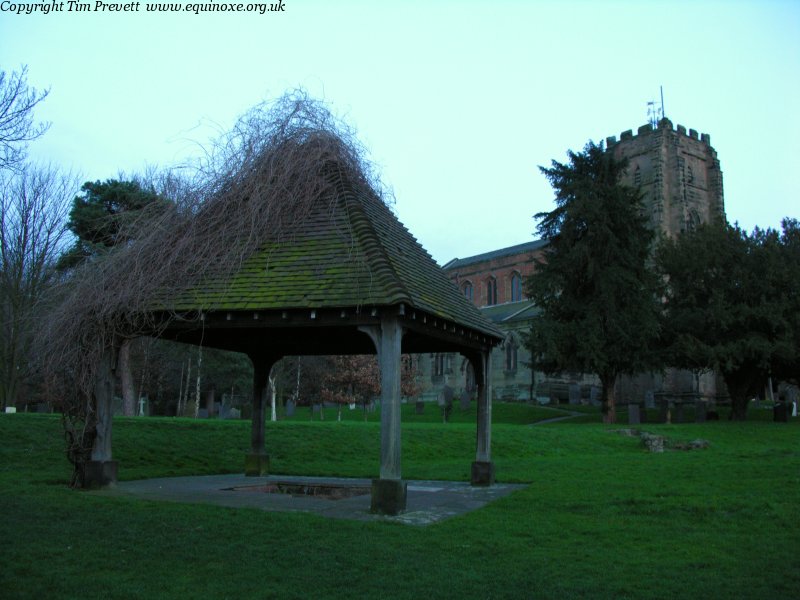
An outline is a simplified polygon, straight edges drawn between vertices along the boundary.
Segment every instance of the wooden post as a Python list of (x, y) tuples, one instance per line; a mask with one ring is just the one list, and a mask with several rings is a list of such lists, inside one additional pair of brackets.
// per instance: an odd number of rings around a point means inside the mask
[(476, 459), (471, 468), (471, 485), (476, 486), (488, 486), (493, 484), (495, 479), (495, 470), (491, 458), (491, 414), (492, 404), (491, 399), (492, 395), (491, 384), (491, 350), (486, 350), (479, 353), (471, 354), (468, 358), (472, 364), (476, 379), (477, 387), (478, 403), (476, 454)]
[(86, 462), (83, 466), (83, 482), (85, 487), (92, 488), (104, 487), (115, 484), (117, 477), (117, 462), (112, 460), (112, 406), (114, 386), (114, 366), (116, 362), (116, 347), (106, 348), (98, 363), (94, 377), (93, 398), (97, 412), (96, 435), (91, 454), (91, 460)]
[(380, 327), (374, 326), (361, 327), (360, 330), (369, 335), (375, 345), (381, 372), (381, 448), (380, 477), (372, 482), (371, 512), (395, 515), (406, 509), (407, 485), (401, 477), (401, 346), (403, 331), (398, 318), (393, 316), (386, 316), (382, 318)]
[(251, 428), (251, 450), (245, 459), (245, 476), (263, 476), (269, 474), (269, 457), (265, 447), (265, 397), (271, 368), (279, 358), (273, 355), (263, 355), (259, 354), (249, 356), (253, 365), (253, 398)]

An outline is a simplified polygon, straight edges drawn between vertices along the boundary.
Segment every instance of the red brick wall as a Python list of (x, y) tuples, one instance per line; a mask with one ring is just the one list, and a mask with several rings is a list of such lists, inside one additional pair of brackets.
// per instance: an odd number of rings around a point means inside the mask
[(511, 281), (514, 273), (519, 273), (522, 277), (523, 284), (522, 297), (526, 299), (525, 290), (525, 279), (534, 272), (533, 255), (540, 259), (542, 250), (537, 250), (533, 252), (527, 251), (512, 255), (499, 257), (471, 264), (461, 267), (453, 267), (446, 269), (448, 275), (460, 289), (468, 281), (472, 283), (473, 289), (473, 302), (479, 307), (485, 306), (487, 302), (487, 292), (486, 288), (489, 277), (495, 277), (497, 284), (497, 305), (511, 301)]

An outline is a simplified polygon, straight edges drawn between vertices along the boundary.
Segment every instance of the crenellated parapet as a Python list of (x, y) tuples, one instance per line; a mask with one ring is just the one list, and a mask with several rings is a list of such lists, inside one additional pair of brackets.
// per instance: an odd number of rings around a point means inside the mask
[[(674, 127), (670, 119), (662, 118), (655, 129), (651, 124), (646, 124), (639, 127), (635, 135), (631, 129), (621, 132), (620, 136), (620, 141), (630, 141), (642, 136), (649, 136), (667, 131), (673, 132), (680, 136), (686, 137), (694, 140), (698, 140), (709, 147), (710, 151), (716, 156), (716, 152), (711, 145), (711, 136), (707, 133), (699, 133), (694, 129), (688, 129), (684, 126), (679, 124)], [(619, 143), (616, 136), (610, 136), (605, 139), (607, 149)]]

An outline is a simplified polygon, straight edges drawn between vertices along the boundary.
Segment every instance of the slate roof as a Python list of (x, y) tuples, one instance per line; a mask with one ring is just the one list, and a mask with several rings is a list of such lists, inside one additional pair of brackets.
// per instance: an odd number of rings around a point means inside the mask
[(270, 310), (308, 308), (380, 307), (402, 304), (488, 335), (493, 338), (502, 338), (502, 334), (457, 288), (384, 202), (370, 193), (354, 191), (353, 187), (343, 183), (338, 186), (337, 198), (321, 198), (306, 217), (283, 236), (281, 241), (268, 242), (244, 263), (233, 276), (216, 278), (179, 296), (171, 306), (174, 310)]
[(495, 324), (504, 325), (528, 320), (537, 315), (540, 311), (531, 300), (524, 300), (520, 301), (482, 307), (480, 309), (481, 313)]
[(452, 259), (441, 268), (448, 269), (460, 268), (469, 265), (526, 252), (532, 252), (542, 248), (547, 245), (547, 240), (537, 240), (504, 248), (461, 259), (458, 258)]

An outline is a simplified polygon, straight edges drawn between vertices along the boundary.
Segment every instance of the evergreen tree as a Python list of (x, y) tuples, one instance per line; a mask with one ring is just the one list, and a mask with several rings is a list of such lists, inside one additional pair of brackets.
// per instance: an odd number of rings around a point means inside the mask
[(798, 349), (797, 318), (799, 285), (797, 279), (797, 262), (792, 263), (792, 255), (798, 253), (796, 222), (786, 220), (783, 238), (776, 231), (756, 229), (751, 236), (738, 227), (723, 223), (711, 223), (666, 242), (660, 247), (657, 257), (665, 282), (664, 339), (670, 366), (694, 369), (711, 369), (723, 376), (731, 401), (731, 419), (744, 421), (749, 399), (762, 393), (769, 376), (796, 376)]
[(122, 181), (111, 179), (104, 182), (85, 182), (81, 188), (82, 194), (75, 197), (69, 217), (68, 227), (77, 238), (72, 248), (59, 259), (59, 268), (64, 269), (73, 267), (89, 257), (102, 254), (117, 245), (128, 241), (132, 230), (132, 226), (142, 210), (154, 204), (161, 205), (166, 201), (153, 191), (146, 190), (137, 181)]
[(528, 279), (528, 294), (539, 309), (528, 340), (535, 367), (548, 373), (571, 371), (597, 374), (602, 386), (602, 410), (605, 423), (616, 421), (614, 387), (618, 375), (642, 372), (658, 364), (652, 350), (658, 334), (658, 304), (655, 292), (656, 277), (647, 267), (654, 236), (644, 214), (639, 191), (619, 182), (627, 163), (617, 160), (600, 145), (589, 142), (581, 153), (568, 152), (569, 162), (565, 164), (553, 161), (551, 168), (539, 167), (556, 192), (556, 207), (552, 212), (536, 214), (538, 235), (548, 240), (543, 259), (537, 261), (536, 274)]

